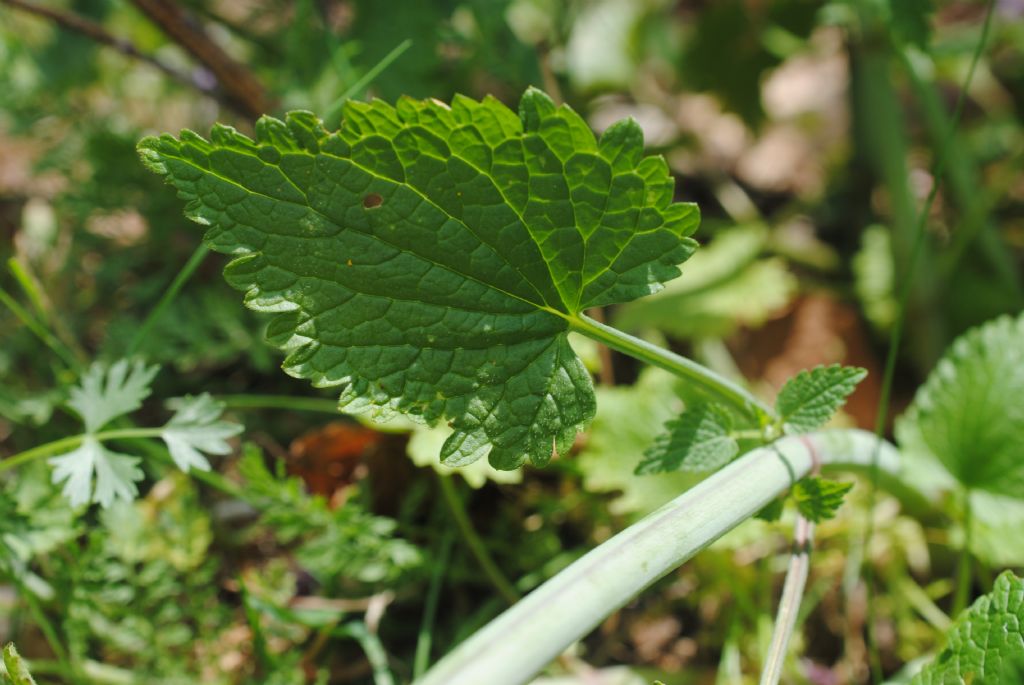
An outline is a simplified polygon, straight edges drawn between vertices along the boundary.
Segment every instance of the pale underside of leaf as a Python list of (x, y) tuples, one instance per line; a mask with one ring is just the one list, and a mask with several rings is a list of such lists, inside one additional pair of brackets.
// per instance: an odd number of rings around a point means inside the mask
[(227, 440), (243, 431), (241, 425), (225, 421), (219, 420), (224, 406), (217, 402), (207, 393), (195, 397), (176, 398), (167, 402), (169, 408), (175, 409), (176, 413), (161, 432), (161, 437), (165, 442), (171, 456), (175, 463), (182, 471), (187, 472), (193, 468), (200, 470), (210, 470), (210, 465), (204, 454), (223, 455), (231, 453), (231, 447)]
[(94, 437), (88, 434), (77, 449), (48, 460), (53, 468), (52, 479), (54, 483), (63, 483), (63, 492), (73, 507), (93, 502), (107, 508), (117, 499), (132, 501), (138, 493), (136, 482), (142, 480), (144, 474), (137, 465), (140, 460), (135, 457), (114, 452), (108, 449)]
[(95, 363), (83, 374), (79, 383), (71, 389), (67, 404), (79, 414), (85, 425), (86, 432), (96, 432), (113, 419), (141, 408), (142, 402), (151, 392), (150, 385), (159, 368), (158, 366), (147, 366), (141, 361), (130, 362), (126, 359), (120, 359), (108, 367)]
[(565, 339), (572, 319), (586, 307), (633, 299), (657, 290), (695, 249), (689, 237), (699, 221), (695, 206), (673, 203), (673, 182), (661, 158), (642, 159), (642, 136), (634, 122), (613, 126), (598, 142), (579, 116), (536, 91), (527, 91), (518, 117), (492, 98), (479, 102), (459, 97), (451, 105), (402, 99), (395, 107), (379, 102), (349, 105), (340, 132), (328, 133), (311, 113), (291, 113), (285, 122), (263, 118), (254, 141), (224, 126), (214, 127), (210, 143), (191, 132), (142, 141), (139, 150), (148, 167), (166, 176), (188, 202), (187, 216), (210, 227), (205, 239), (213, 249), (236, 256), (225, 272), (230, 283), (245, 291), (248, 307), (280, 314), (269, 324), (270, 341), (287, 352), (284, 369), (319, 386), (346, 385), (341, 400), (344, 409), (405, 413), (432, 423), (446, 419), (455, 430), (442, 449), (442, 459), (453, 466), (486, 456), (498, 468), (514, 468), (529, 459), (538, 465), (569, 448), (577, 430), (594, 415), (594, 398), (590, 377)]

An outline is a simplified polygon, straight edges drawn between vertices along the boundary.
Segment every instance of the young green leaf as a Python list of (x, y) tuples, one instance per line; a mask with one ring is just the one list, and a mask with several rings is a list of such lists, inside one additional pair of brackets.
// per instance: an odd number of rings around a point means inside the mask
[(770, 523), (780, 520), (784, 511), (786, 499), (783, 497), (777, 497), (770, 502), (753, 516), (757, 519)]
[(637, 465), (637, 452), (646, 451), (663, 431), (665, 424), (680, 413), (683, 405), (678, 395), (679, 380), (667, 371), (653, 367), (644, 368), (633, 385), (599, 385), (596, 389), (598, 404), (596, 415), (588, 428), (587, 436), (575, 461), (582, 474), (584, 489), (589, 493), (609, 493), (608, 510), (614, 514), (639, 518), (657, 509), (700, 481), (701, 475), (683, 471), (661, 474), (656, 478), (637, 478), (635, 472)]
[(53, 469), (52, 479), (55, 484), (64, 483), (62, 491), (72, 505), (77, 506), (93, 502), (107, 508), (118, 498), (128, 501), (134, 500), (138, 493), (136, 482), (143, 479), (144, 475), (138, 465), (140, 458), (117, 453), (107, 448), (92, 435), (85, 437), (79, 447), (72, 451), (48, 460)]
[(108, 367), (96, 362), (82, 375), (79, 385), (71, 389), (68, 404), (83, 420), (86, 432), (95, 433), (115, 418), (131, 413), (141, 407), (143, 401), (151, 392), (150, 384), (159, 370), (159, 366), (148, 366), (140, 360), (130, 362), (126, 359), (121, 359)]
[(845, 494), (851, 490), (854, 484), (849, 482), (840, 482), (818, 477), (807, 477), (797, 482), (793, 489), (792, 495), (800, 514), (813, 523), (818, 523), (833, 518), (844, 500)]
[(173, 398), (166, 403), (168, 408), (175, 410), (175, 414), (164, 428), (161, 434), (175, 463), (182, 471), (187, 472), (192, 468), (200, 470), (209, 470), (211, 466), (203, 454), (222, 455), (230, 453), (231, 447), (226, 440), (242, 432), (243, 427), (237, 424), (220, 420), (224, 405), (216, 401), (206, 392), (196, 397)]
[(94, 435), (112, 420), (136, 410), (151, 392), (150, 385), (159, 367), (149, 366), (138, 360), (131, 362), (122, 358), (108, 367), (95, 362), (82, 376), (78, 385), (70, 390), (68, 404), (82, 419), (87, 435), (76, 449), (49, 459), (49, 464), (53, 467), (52, 482), (56, 484), (63, 483), (63, 493), (74, 507), (94, 501), (107, 508), (117, 499), (132, 500), (138, 493), (136, 482), (142, 479), (144, 474), (138, 466), (140, 460), (136, 457), (115, 452), (105, 447)]
[(12, 685), (35, 685), (36, 683), (29, 671), (27, 666), (18, 653), (14, 645), (10, 643), (3, 648), (3, 664), (6, 670), (6, 676), (5, 680), (9, 681)]
[(1017, 669), (1024, 654), (1024, 581), (1008, 571), (998, 577), (990, 594), (981, 597), (968, 609), (958, 617), (947, 635), (947, 647), (911, 681), (911, 685), (938, 685), (971, 683), (981, 685), (1020, 682), (1006, 677)]
[(693, 471), (713, 471), (729, 462), (740, 451), (737, 442), (730, 434), (733, 419), (727, 410), (715, 404), (705, 403), (688, 408), (680, 417), (666, 424), (667, 433), (661, 435), (647, 452), (635, 472), (642, 475), (680, 470)]
[(619, 122), (597, 140), (579, 115), (532, 88), (523, 96), (518, 116), (491, 97), (481, 102), (457, 96), (450, 106), (434, 101), (348, 103), (341, 130), (330, 134), (311, 113), (294, 112), (281, 121), (266, 117), (257, 122), (255, 141), (225, 126), (214, 126), (209, 142), (192, 132), (143, 140), (138, 147), (144, 163), (178, 189), (190, 218), (210, 227), (204, 239), (212, 249), (236, 256), (224, 273), (253, 309), (279, 314), (269, 326), (269, 341), (287, 352), (284, 369), (319, 386), (344, 386), (340, 406), (347, 411), (401, 412), (433, 423), (446, 419), (455, 430), (440, 454), (447, 465), (467, 464), (486, 455), (496, 468), (515, 468), (528, 459), (539, 465), (569, 448), (579, 427), (593, 416), (595, 403), (590, 377), (565, 338), (584, 308), (631, 300), (658, 290), (696, 248), (689, 236), (700, 222), (696, 206), (673, 202), (674, 184), (663, 158), (643, 158), (642, 132), (634, 121)]
[(802, 371), (796, 376), (788, 380), (779, 393), (776, 400), (776, 409), (784, 426), (789, 432), (804, 433), (817, 429), (826, 423), (845, 402), (847, 397), (855, 390), (856, 386), (867, 374), (867, 370), (856, 367), (846, 367), (836, 364)]
[(1024, 461), (1021, 457), (1021, 446), (1024, 442), (1024, 339), (1024, 314), (1016, 318), (1002, 317), (972, 330), (957, 339), (918, 392), (904, 419), (914, 425), (927, 447), (963, 486), (1019, 498), (1024, 490)]

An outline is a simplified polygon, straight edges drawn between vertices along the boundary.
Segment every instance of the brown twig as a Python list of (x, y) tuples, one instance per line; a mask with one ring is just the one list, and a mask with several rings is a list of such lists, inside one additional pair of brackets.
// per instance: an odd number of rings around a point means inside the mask
[(165, 63), (153, 56), (142, 52), (130, 41), (111, 34), (101, 25), (77, 14), (39, 5), (25, 0), (0, 0), (0, 3), (20, 11), (50, 20), (63, 28), (83, 35), (99, 43), (115, 49), (125, 56), (147, 64), (157, 69), (174, 80), (213, 97), (217, 97), (216, 88), (211, 84), (205, 84), (200, 80)]
[(253, 119), (272, 109), (271, 101), (259, 80), (242, 64), (232, 58), (206, 34), (201, 25), (194, 21), (184, 10), (171, 0), (133, 0), (133, 4), (156, 24), (169, 37), (176, 42), (212, 73), (220, 87), (227, 102), (236, 110)]

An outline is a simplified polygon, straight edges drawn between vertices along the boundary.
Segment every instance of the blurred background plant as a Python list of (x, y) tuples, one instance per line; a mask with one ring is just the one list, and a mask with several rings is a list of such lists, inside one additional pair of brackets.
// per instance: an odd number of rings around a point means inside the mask
[[(91, 362), (137, 355), (165, 367), (152, 386), (157, 398), (209, 392), (248, 428), (241, 446), (194, 480), (166, 469), (158, 444), (133, 445), (146, 459), (140, 499), (101, 510), (69, 507), (42, 461), (0, 473), (0, 642), (15, 638), (39, 682), (386, 683), (408, 680), (512, 601), (621, 528), (698, 481), (696, 474), (633, 475), (640, 456), (683, 400), (673, 379), (584, 343), (579, 348), (600, 381), (598, 417), (567, 461), (505, 475), (478, 464), (455, 477), (430, 470), (443, 434), (409, 425), (366, 426), (333, 414), (334, 398), (274, 371), (278, 361), (261, 339), (265, 321), (241, 307), (170, 190), (138, 166), (134, 143), (145, 134), (228, 122), (247, 133), (259, 114), (311, 108), (335, 127), (345, 98), (495, 96), (512, 105), (531, 83), (577, 109), (598, 132), (627, 115), (642, 124), (649, 152), (664, 154), (678, 180), (677, 196), (702, 206), (701, 249), (671, 286), (651, 298), (601, 313), (617, 326), (682, 350), (727, 376), (745, 379), (768, 398), (797, 370), (834, 361), (870, 370), (839, 421), (873, 428), (899, 288), (913, 256), (918, 211), (937, 182), (909, 304), (886, 430), (954, 339), (972, 326), (1024, 308), (1024, 4), (1001, 0), (958, 126), (953, 129), (953, 106), (984, 27), (985, 4), (960, 0), (728, 0), (713, 3), (659, 0), (246, 0), (0, 0), (0, 300), (0, 458), (79, 432), (77, 417), (65, 410), (68, 393)], [(859, 683), (894, 676), (937, 648), (952, 616), (1007, 567), (1024, 568), (1024, 503), (957, 477), (962, 458), (921, 437), (921, 399), (895, 430), (908, 459), (907, 476), (875, 496), (863, 479), (837, 518), (821, 526), (787, 683)], [(785, 519), (745, 524), (611, 618), (552, 669), (549, 681), (748, 683), (763, 660), (788, 548)], [(131, 417), (145, 426), (161, 412), (153, 401)], [(931, 176), (944, 153), (944, 176)]]

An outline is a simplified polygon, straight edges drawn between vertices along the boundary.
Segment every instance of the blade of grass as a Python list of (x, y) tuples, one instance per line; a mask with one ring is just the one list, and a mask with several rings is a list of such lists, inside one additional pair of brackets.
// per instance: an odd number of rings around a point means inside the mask
[[(927, 220), (939, 188), (947, 160), (951, 137), (958, 127), (965, 103), (967, 93), (988, 38), (996, 0), (988, 0), (982, 31), (973, 53), (970, 66), (957, 100), (946, 137), (935, 162), (932, 187), (918, 215), (913, 244), (897, 303), (897, 310), (890, 336), (889, 347), (884, 370), (879, 405), (875, 423), (875, 433), (880, 442), (884, 433), (888, 417), (897, 358), (906, 321), (907, 309), (920, 256), (924, 246)], [(872, 674), (874, 682), (881, 682), (882, 675), (876, 638), (874, 634), (874, 606), (870, 599), (873, 571), (870, 557), (866, 555), (862, 570), (867, 596), (867, 627)], [(866, 522), (863, 549), (868, 550), (874, 530), (874, 512), (879, 481), (878, 449), (872, 459), (869, 490), (866, 506)]]
[(388, 665), (387, 654), (378, 636), (368, 628), (364, 622), (356, 621), (337, 628), (334, 632), (335, 636), (352, 638), (360, 644), (373, 670), (374, 685), (395, 685), (395, 681)]
[(333, 126), (340, 117), (344, 104), (350, 99), (360, 94), (385, 70), (405, 52), (412, 46), (412, 39), (406, 39), (400, 43), (335, 100), (328, 109), (324, 120), (329, 126)]
[(37, 314), (40, 323), (47, 328), (54, 337), (58, 341), (78, 359), (85, 359), (87, 355), (74, 338), (58, 314), (54, 313), (54, 307), (44, 290), (40, 288), (38, 279), (25, 264), (16, 257), (11, 257), (8, 261), (8, 269), (28, 298)]
[(929, 244), (919, 239), (920, 216), (916, 210), (916, 199), (910, 183), (910, 171), (907, 164), (909, 146), (905, 131), (903, 109), (892, 76), (893, 52), (884, 41), (876, 40), (855, 55), (854, 83), (860, 134), (865, 150), (885, 190), (889, 208), (893, 261), (898, 273), (903, 273), (907, 300), (903, 316), (913, 316), (912, 359), (921, 364), (923, 369), (929, 369), (941, 354), (946, 338), (943, 319), (933, 313), (932, 303), (936, 294), (935, 269), (928, 268), (934, 259)]
[(1010, 253), (1000, 238), (990, 217), (991, 203), (979, 181), (977, 165), (970, 152), (952, 126), (951, 118), (944, 109), (937, 87), (927, 76), (927, 56), (912, 52), (907, 46), (899, 46), (897, 51), (921, 109), (925, 123), (936, 147), (948, 140), (948, 162), (945, 166), (945, 180), (962, 215), (952, 236), (952, 244), (939, 258), (940, 271), (946, 279), (953, 274), (969, 246), (978, 240), (982, 256), (987, 259), (994, 275), (1000, 280), (1001, 287), (1020, 297), (1022, 284)]
[(167, 309), (177, 296), (182, 288), (205, 258), (210, 251), (202, 242), (196, 249), (183, 267), (177, 274), (137, 331), (125, 352), (125, 356), (129, 357), (135, 354), (154, 326), (163, 316)]
[(71, 369), (76, 371), (81, 368), (81, 363), (71, 351), (44, 326), (39, 322), (22, 306), (2, 288), (0, 288), (0, 302), (6, 306), (24, 326), (45, 344), (49, 348)]
[(510, 606), (520, 600), (520, 595), (511, 582), (507, 579), (491, 556), (484, 543), (472, 525), (467, 513), (462, 499), (456, 489), (451, 477), (438, 474), (437, 478), (440, 490), (459, 532), (463, 542), (479, 564), (484, 573), (501, 596)]
[(433, 632), (441, 590), (448, 564), (455, 533), (448, 527), (442, 534), (435, 557), (417, 641), (414, 659), (413, 674), (414, 679), (421, 677), (430, 665)]
[(952, 617), (958, 616), (967, 607), (972, 583), (972, 553), (971, 555), (973, 521), (970, 491), (966, 488), (962, 493), (964, 513), (962, 523), (964, 530), (964, 535), (958, 557), (956, 577), (956, 587), (951, 612)]
[(216, 396), (217, 400), (224, 403), (225, 407), (229, 409), (277, 409), (299, 411), (307, 411), (339, 415), (338, 401), (334, 399), (309, 397), (297, 397), (282, 395), (239, 394)]
[(35, 280), (21, 262), (16, 257), (11, 257), (7, 263), (9, 271), (15, 278), (32, 305), (32, 306), (40, 320), (45, 323), (49, 323), (48, 318), (48, 314), (42, 294), (39, 289)]
[(65, 648), (53, 623), (46, 614), (38, 598), (21, 581), (17, 574), (11, 573), (10, 577), (18, 592), (28, 606), (30, 613), (61, 668), (69, 677), (72, 682), (77, 682), (79, 678), (76, 670)]

